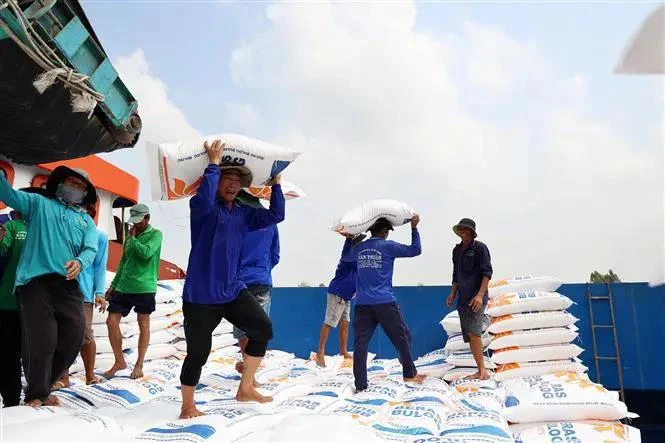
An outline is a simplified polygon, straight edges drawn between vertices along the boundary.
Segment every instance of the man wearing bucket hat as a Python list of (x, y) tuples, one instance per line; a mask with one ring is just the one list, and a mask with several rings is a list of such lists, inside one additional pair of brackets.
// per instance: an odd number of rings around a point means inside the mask
[(475, 222), (469, 218), (464, 218), (453, 227), (453, 232), (461, 238), (461, 242), (454, 247), (452, 256), (453, 265), (452, 289), (446, 302), (450, 307), (459, 293), (457, 304), (464, 342), (470, 344), (471, 350), (477, 365), (478, 372), (467, 378), (490, 379), (484, 364), (482, 337), (482, 331), (485, 318), (485, 310), (488, 300), (488, 285), (493, 273), (488, 246), (476, 239), (477, 235)]
[(285, 202), (278, 175), (271, 180), (271, 197), (269, 209), (254, 208), (238, 204), (235, 200), (242, 187), (249, 187), (252, 181), (251, 171), (238, 162), (223, 161), (224, 142), (216, 140), (211, 143), (204, 143), (209, 162), (203, 173), (203, 178), (195, 196), (190, 201), (191, 250), (189, 258), (188, 271), (183, 291), (183, 310), (187, 352), (180, 374), (182, 402), (180, 417), (184, 419), (204, 415), (195, 407), (194, 394), (204, 365), (210, 353), (213, 332), (223, 318), (246, 333), (248, 340), (245, 349), (242, 377), (236, 396), (237, 401), (271, 402), (272, 398), (261, 395), (256, 389), (254, 379), (256, 371), (266, 352), (268, 343), (273, 335), (272, 324), (267, 314), (239, 276), (242, 246), (247, 233), (276, 224), (284, 220)]
[(114, 354), (115, 362), (111, 369), (105, 372), (104, 377), (111, 378), (117, 372), (127, 367), (122, 350), (122, 335), (120, 327), (121, 318), (127, 316), (132, 309), (136, 312), (139, 328), (138, 355), (130, 377), (136, 379), (143, 377), (142, 368), (150, 337), (150, 315), (155, 311), (157, 283), (163, 234), (150, 225), (150, 211), (146, 204), (137, 204), (131, 208), (128, 223), (132, 225), (124, 245), (123, 252), (115, 277), (105, 295), (109, 301), (107, 323), (109, 340)]
[(51, 198), (12, 189), (5, 177), (0, 176), (0, 200), (25, 216), (28, 221), (24, 250), (31, 252), (22, 254), (17, 267), (15, 290), (21, 313), (23, 341), (22, 360), (28, 386), (25, 397), (26, 404), (33, 406), (58, 404), (57, 398), (50, 394), (51, 386), (73, 363), (81, 347), (84, 334), (83, 295), (76, 280), (81, 270), (91, 266), (97, 252), (97, 236), (94, 222), (81, 207), (97, 202), (97, 194), (85, 171), (71, 169), (65, 166), (58, 166), (49, 176), (45, 189)]
[[(278, 226), (274, 224), (267, 227), (248, 232), (244, 239), (241, 251), (241, 259), (239, 271), (239, 278), (246, 284), (248, 289), (257, 300), (268, 316), (270, 315), (272, 280), (272, 270), (280, 261), (280, 248)], [(254, 208), (263, 209), (260, 200), (242, 189), (238, 194), (237, 200), (240, 204)], [(244, 331), (234, 326), (233, 335), (239, 342), (239, 346), (243, 354), (249, 340)], [(242, 374), (245, 365), (240, 361), (235, 367)]]

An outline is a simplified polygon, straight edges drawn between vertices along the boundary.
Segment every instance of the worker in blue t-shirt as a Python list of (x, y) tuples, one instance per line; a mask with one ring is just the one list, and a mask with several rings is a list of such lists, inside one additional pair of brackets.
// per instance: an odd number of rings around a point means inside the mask
[(421, 218), (416, 214), (411, 221), (412, 233), (411, 246), (387, 240), (389, 233), (393, 228), (390, 222), (382, 217), (370, 228), (371, 238), (355, 247), (344, 261), (356, 261), (357, 271), (356, 306), (353, 321), (354, 335), (353, 368), (356, 391), (360, 392), (368, 388), (367, 373), (367, 364), (368, 346), (376, 327), (380, 325), (397, 351), (403, 368), (403, 377), (405, 382), (422, 382), (424, 375), (418, 375), (411, 353), (411, 336), (393, 292), (392, 279), (395, 258), (414, 257), (421, 254), (421, 243), (417, 226)]

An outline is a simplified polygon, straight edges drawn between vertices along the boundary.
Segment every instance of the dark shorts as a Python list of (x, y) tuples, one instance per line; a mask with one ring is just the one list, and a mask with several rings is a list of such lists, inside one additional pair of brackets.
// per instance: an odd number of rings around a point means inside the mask
[(155, 293), (131, 294), (122, 293), (113, 291), (111, 295), (107, 311), (114, 313), (120, 313), (124, 318), (128, 315), (132, 309), (132, 307), (137, 314), (150, 314), (155, 311), (156, 304), (155, 297)]
[(474, 312), (469, 305), (465, 303), (462, 305), (458, 306), (458, 310), (462, 332), (464, 342), (468, 344), (470, 335), (479, 337), (482, 336), (484, 324), (486, 320), (485, 311), (488, 303), (484, 303), (482, 307), (478, 312)]

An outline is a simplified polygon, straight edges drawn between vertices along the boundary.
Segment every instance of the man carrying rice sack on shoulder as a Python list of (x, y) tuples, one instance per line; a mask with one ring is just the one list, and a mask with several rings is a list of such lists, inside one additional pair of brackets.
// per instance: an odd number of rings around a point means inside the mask
[(242, 187), (248, 187), (252, 181), (252, 172), (240, 164), (229, 162), (222, 163), (224, 144), (219, 139), (211, 143), (204, 142), (209, 161), (196, 194), (190, 201), (191, 248), (187, 273), (183, 293), (183, 310), (187, 352), (180, 375), (182, 400), (181, 418), (190, 418), (204, 415), (195, 406), (194, 397), (195, 389), (211, 349), (212, 333), (223, 318), (244, 332), (248, 339), (245, 349), (244, 367), (240, 384), (236, 396), (237, 401), (271, 402), (272, 398), (258, 394), (254, 385), (255, 373), (265, 355), (268, 343), (273, 337), (272, 324), (267, 314), (239, 277), (239, 266), (243, 241), (247, 232), (271, 226), (284, 220), (285, 200), (281, 189), (279, 175), (271, 180), (272, 191), (269, 209), (252, 208), (238, 204), (234, 201)]
[(370, 229), (371, 238), (352, 249), (343, 260), (356, 262), (357, 268), (356, 306), (353, 321), (354, 335), (353, 368), (356, 392), (364, 391), (368, 388), (367, 371), (368, 346), (376, 327), (380, 325), (398, 352), (399, 360), (402, 365), (404, 382), (422, 382), (424, 375), (418, 375), (411, 353), (411, 336), (393, 292), (392, 280), (395, 258), (417, 256), (421, 254), (421, 243), (417, 226), (420, 220), (419, 215), (415, 215), (411, 221), (412, 235), (412, 245), (405, 245), (386, 239), (393, 227), (389, 221), (380, 217)]
[[(325, 348), (330, 329), (339, 326), (340, 355), (347, 359), (352, 358), (348, 351), (348, 338), (350, 319), (351, 301), (355, 295), (356, 289), (356, 262), (339, 261), (335, 275), (328, 288), (327, 302), (324, 323), (320, 332), (319, 345), (316, 356), (316, 361), (319, 366), (325, 367)], [(343, 258), (351, 249), (365, 238), (364, 234), (355, 235), (345, 234), (346, 239), (342, 251)]]
[(76, 279), (81, 271), (91, 266), (97, 253), (97, 235), (94, 222), (82, 208), (97, 201), (97, 194), (85, 171), (71, 169), (65, 166), (57, 166), (49, 176), (46, 187), (49, 198), (40, 195), (12, 189), (4, 175), (0, 174), (0, 201), (24, 215), (28, 222), (25, 244), (17, 268), (15, 290), (21, 313), (22, 335), (22, 363), (28, 384), (24, 402), (30, 406), (58, 406), (60, 401), (51, 393), (51, 386), (72, 365), (83, 343), (85, 326), (83, 311), (83, 295)]
[(464, 342), (469, 344), (479, 371), (466, 378), (486, 380), (490, 378), (484, 363), (483, 352), (482, 331), (488, 299), (488, 286), (493, 272), (489, 250), (485, 244), (476, 240), (477, 235), (475, 222), (468, 218), (464, 218), (452, 228), (462, 241), (454, 247), (452, 256), (453, 266), (452, 288), (447, 303), (450, 308), (459, 292), (457, 304)]

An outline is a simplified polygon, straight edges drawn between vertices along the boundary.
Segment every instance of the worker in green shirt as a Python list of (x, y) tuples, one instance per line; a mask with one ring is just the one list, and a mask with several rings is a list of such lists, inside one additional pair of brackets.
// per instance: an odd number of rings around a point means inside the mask
[[(19, 308), (14, 289), (17, 268), (27, 234), (26, 222), (21, 213), (15, 211), (16, 217), (0, 226), (0, 254), (5, 260), (5, 266), (4, 273), (0, 282), (0, 342), (3, 346), (4, 363), (0, 365), (0, 394), (5, 407), (16, 406), (20, 403), (21, 383), (21, 324)], [(23, 188), (21, 191), (46, 195), (44, 190), (40, 188)]]
[(117, 371), (123, 370), (127, 367), (122, 350), (122, 334), (120, 328), (120, 319), (128, 315), (133, 308), (137, 315), (139, 327), (139, 342), (137, 359), (130, 377), (134, 379), (143, 377), (142, 368), (150, 337), (150, 315), (155, 309), (155, 299), (162, 241), (162, 232), (150, 226), (150, 215), (149, 208), (143, 204), (138, 204), (130, 209), (130, 217), (128, 222), (133, 225), (129, 232), (129, 236), (125, 243), (122, 257), (114, 279), (106, 293), (106, 297), (109, 301), (107, 323), (109, 340), (115, 357), (114, 365), (104, 375), (107, 379), (113, 377)]

